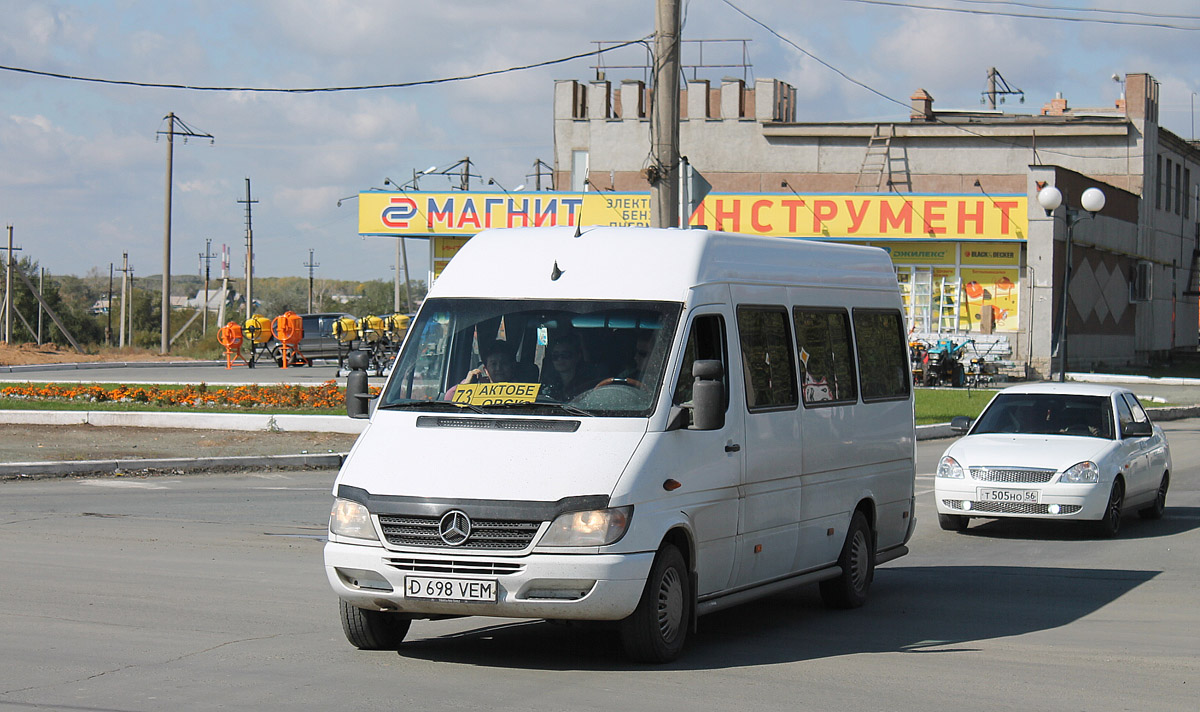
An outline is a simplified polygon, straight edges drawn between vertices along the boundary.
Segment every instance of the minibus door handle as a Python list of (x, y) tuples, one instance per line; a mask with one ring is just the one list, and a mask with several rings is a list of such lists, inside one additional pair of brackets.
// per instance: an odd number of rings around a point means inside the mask
[(739, 444), (734, 443), (730, 443), (725, 446), (725, 452), (730, 453), (736, 452), (740, 451), (741, 447)]

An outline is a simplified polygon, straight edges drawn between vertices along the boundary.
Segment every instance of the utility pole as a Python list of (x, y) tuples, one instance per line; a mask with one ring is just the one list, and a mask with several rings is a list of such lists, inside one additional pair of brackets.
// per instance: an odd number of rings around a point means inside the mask
[(252, 221), (252, 204), (260, 202), (251, 198), (251, 184), (248, 176), (245, 180), (245, 199), (236, 202), (246, 205), (246, 261), (245, 265), (246, 285), (246, 320), (248, 321), (253, 313), (253, 244)]
[(681, 32), (680, 21), (680, 0), (657, 0), (655, 29), (654, 78), (651, 124), (651, 164), (647, 170), (647, 179), (651, 186), (651, 226), (656, 227), (678, 226), (679, 196), (678, 168), (680, 159), (679, 142), (679, 123), (680, 117), (679, 92)]
[(112, 302), (113, 292), (114, 264), (110, 262), (110, 276), (107, 299), (107, 306), (106, 310), (107, 318), (107, 323), (105, 337), (105, 343), (108, 347), (112, 345)]
[(121, 306), (120, 315), (118, 347), (123, 348), (126, 344), (126, 326), (127, 322), (126, 315), (129, 305), (129, 279), (130, 269), (128, 263), (128, 253), (123, 253), (123, 265), (120, 270), (123, 274), (121, 286)]
[(204, 294), (202, 322), (202, 335), (207, 333), (207, 315), (209, 304), (210, 263), (215, 257), (211, 252), (211, 239), (206, 239), (206, 243), (205, 252), (200, 254), (200, 259), (203, 265)]
[(470, 191), (470, 175), (469, 171), (471, 162), (469, 157), (465, 157), (462, 161), (462, 173), (460, 183), (461, 191)]
[(183, 136), (185, 140), (189, 137), (214, 138), (211, 134), (196, 131), (170, 112), (164, 119), (169, 123), (166, 131), (159, 131), (158, 135), (167, 135), (167, 153), (164, 221), (164, 242), (161, 311), (161, 342), (160, 353), (165, 356), (169, 350), (170, 282), (171, 224), (172, 210), (173, 146), (175, 135)]
[(309, 253), (309, 261), (303, 264), (308, 268), (309, 275), (308, 296), (308, 313), (314, 313), (313, 303), (314, 285), (314, 272), (315, 268), (321, 266), (313, 260), (314, 250), (310, 248)]
[[(38, 300), (38, 308), (37, 325), (36, 342), (38, 346), (42, 346), (43, 336), (43, 317), (42, 300)], [(44, 290), (45, 268), (39, 266), (39, 275), (38, 292), (44, 301)]]
[(4, 342), (10, 345), (12, 341), (12, 320), (13, 302), (12, 279), (12, 270), (16, 267), (13, 257), (13, 252), (22, 250), (13, 246), (13, 225), (7, 225), (7, 234), (8, 238), (5, 277), (5, 298), (4, 321)]

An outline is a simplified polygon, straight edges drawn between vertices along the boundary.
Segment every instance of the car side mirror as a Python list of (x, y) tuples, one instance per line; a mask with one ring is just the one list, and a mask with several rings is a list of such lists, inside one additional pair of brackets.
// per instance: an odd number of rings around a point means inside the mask
[(1130, 421), (1122, 425), (1122, 437), (1143, 437), (1151, 435), (1153, 431), (1152, 424), (1147, 420), (1143, 421)]
[(958, 433), (964, 433), (970, 429), (972, 423), (972, 419), (966, 416), (957, 416), (952, 418), (950, 425), (951, 431)]
[(725, 411), (724, 396), (725, 388), (721, 379), (724, 373), (723, 365), (720, 360), (709, 359), (694, 361), (692, 373), (695, 379), (692, 392), (693, 409), (691, 430), (717, 430), (723, 427)]

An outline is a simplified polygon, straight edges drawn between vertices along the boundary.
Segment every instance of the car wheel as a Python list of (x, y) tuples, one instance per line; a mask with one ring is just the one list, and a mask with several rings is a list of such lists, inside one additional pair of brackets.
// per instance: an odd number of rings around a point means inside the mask
[(641, 598), (635, 611), (620, 623), (620, 637), (627, 656), (636, 662), (665, 663), (675, 659), (683, 649), (692, 617), (693, 596), (691, 589), (691, 578), (685, 561), (678, 548), (665, 543), (656, 555)]
[(270, 355), (273, 360), (278, 367), (282, 367), (283, 363), (282, 352), (277, 346), (270, 351)]
[(962, 532), (966, 530), (969, 525), (970, 517), (964, 515), (944, 514), (938, 513), (938, 522), (942, 530)]
[(1169, 473), (1164, 473), (1158, 489), (1156, 498), (1151, 506), (1139, 510), (1138, 514), (1142, 519), (1151, 520), (1156, 520), (1162, 518), (1165, 510), (1165, 502), (1169, 485)]
[(340, 616), (343, 630), (348, 641), (358, 649), (367, 650), (396, 650), (407, 634), (412, 619), (402, 614), (387, 612), (365, 610), (348, 603), (344, 600), (340, 600)]
[(872, 532), (865, 515), (860, 511), (855, 511), (838, 562), (842, 572), (839, 577), (820, 582), (819, 589), (823, 602), (831, 608), (848, 609), (860, 607), (865, 603), (873, 579), (875, 556)]
[(1121, 517), (1124, 497), (1124, 485), (1122, 479), (1117, 479), (1114, 483), (1105, 509), (1101, 518), (1096, 524), (1096, 534), (1102, 538), (1115, 538), (1120, 530)]

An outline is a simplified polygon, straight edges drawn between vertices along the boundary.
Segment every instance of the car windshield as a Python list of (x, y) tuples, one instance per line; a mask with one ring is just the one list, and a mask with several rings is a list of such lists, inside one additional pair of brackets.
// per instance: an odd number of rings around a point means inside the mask
[(971, 434), (1001, 433), (1080, 436), (1113, 439), (1114, 429), (1110, 399), (1103, 396), (1094, 396), (1055, 394), (1000, 394), (991, 403), (980, 417)]
[(474, 412), (603, 416), (645, 416), (652, 412), (682, 307), (674, 302), (570, 300), (430, 299), (423, 305), (377, 407), (445, 412), (447, 404)]

